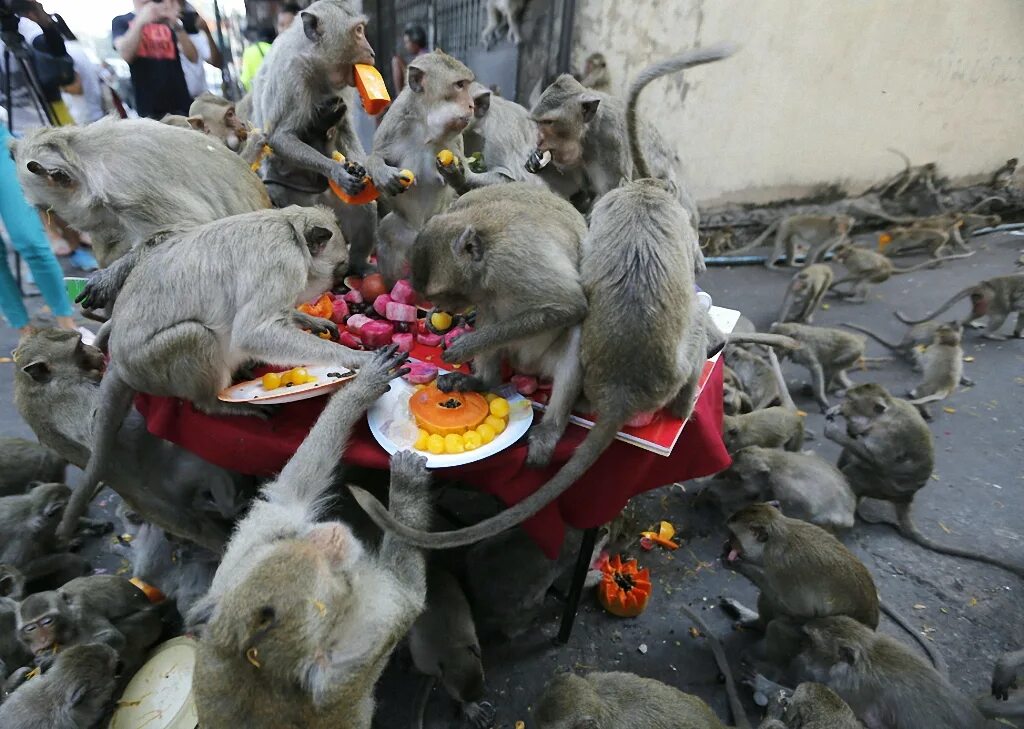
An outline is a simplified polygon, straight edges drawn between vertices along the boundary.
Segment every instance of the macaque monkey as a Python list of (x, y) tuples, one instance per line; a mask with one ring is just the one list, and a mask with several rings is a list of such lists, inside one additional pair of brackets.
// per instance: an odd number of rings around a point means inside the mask
[(71, 494), (71, 489), (63, 483), (36, 484), (28, 493), (0, 498), (0, 564), (11, 566), (20, 571), (28, 582), (33, 583), (44, 580), (56, 587), (89, 571), (87, 562), (80, 556), (67, 551), (67, 546), (57, 541), (56, 532)]
[(837, 693), (867, 726), (897, 729), (986, 729), (986, 721), (974, 705), (931, 666), (898, 641), (875, 631), (848, 616), (835, 613), (809, 621), (802, 627), (806, 643), (798, 662), (806, 679), (822, 683)]
[(201, 136), (148, 119), (122, 120), (105, 119), (85, 126), (39, 128), (13, 144), (20, 181), (30, 202), (46, 210), (52, 210), (77, 230), (90, 235), (99, 264), (107, 266), (165, 228), (205, 224), (229, 216), (270, 207), (270, 201), (263, 185), (240, 158), (222, 145), (212, 145)]
[[(936, 330), (944, 324), (934, 321), (926, 321), (909, 327), (899, 342), (888, 340), (867, 328), (854, 323), (844, 322), (842, 326), (864, 333), (912, 364), (918, 372), (920, 368), (917, 350), (932, 343), (935, 337)], [(949, 323), (957, 325), (955, 321)]]
[(864, 729), (864, 725), (860, 723), (850, 706), (831, 689), (821, 683), (805, 682), (798, 685), (791, 695), (785, 695), (776, 700), (770, 700), (766, 720), (759, 725), (758, 729)]
[(14, 729), (81, 729), (95, 726), (106, 715), (118, 685), (118, 677), (122, 670), (117, 652), (109, 646), (98, 643), (71, 646), (58, 654), (49, 670), (18, 688), (0, 707), (0, 725)]
[[(832, 283), (834, 275), (830, 265), (823, 263), (815, 263), (802, 269), (795, 274), (785, 294), (781, 308), (776, 321), (784, 323), (790, 321), (811, 325), (814, 314)], [(790, 311), (795, 303), (799, 310), (791, 317)]]
[(522, 39), (520, 21), (528, 0), (486, 0), (487, 23), (481, 34), (481, 43), (488, 51), (499, 40), (500, 29), (507, 24), (507, 39), (516, 46), (520, 45)]
[[(377, 251), (379, 269), (389, 283), (408, 274), (409, 251), (418, 233), (430, 218), (444, 210), (456, 195), (437, 168), (437, 154), (446, 149), (461, 159), (464, 154), (461, 134), (473, 120), (475, 108), (471, 92), (474, 73), (458, 60), (439, 50), (416, 57), (407, 68), (407, 85), (394, 101), (374, 134), (373, 149), (365, 164), (368, 174), (386, 195), (392, 211), (381, 221)], [(406, 191), (402, 181), (402, 168), (410, 170), (415, 174), (415, 184)]]
[(450, 572), (438, 567), (428, 569), (426, 607), (410, 629), (408, 640), (413, 663), (417, 671), (431, 678), (424, 686), (417, 713), (420, 728), (432, 686), (438, 679), (450, 697), (460, 705), (468, 725), (477, 729), (491, 729), (495, 719), (495, 710), (489, 702), (482, 701), (485, 691), (485, 679), (480, 646), (469, 602), (458, 581)]
[[(549, 152), (551, 162), (560, 173), (570, 176), (581, 169), (584, 175), (584, 185), (592, 194), (594, 203), (625, 180), (652, 177), (662, 179), (675, 188), (675, 193), (688, 212), (692, 226), (696, 230), (699, 224), (699, 215), (695, 204), (681, 183), (678, 157), (653, 127), (636, 120), (636, 106), (639, 95), (650, 82), (665, 75), (727, 58), (737, 49), (729, 44), (718, 44), (676, 55), (642, 70), (633, 81), (625, 101), (585, 87), (570, 75), (562, 74), (545, 90), (531, 110), (531, 117), (538, 125), (537, 148), (527, 163), (531, 171), (542, 167), (542, 157)], [(703, 261), (698, 247), (693, 259), (703, 272)]]
[(1018, 164), (1018, 158), (1010, 158), (998, 169), (994, 172), (989, 182), (990, 186), (999, 189), (1005, 189), (1009, 187), (1013, 180)]
[(897, 310), (896, 317), (906, 324), (916, 324), (933, 319), (962, 298), (970, 297), (972, 306), (970, 315), (963, 320), (964, 325), (971, 324), (984, 316), (988, 316), (988, 325), (982, 337), (998, 341), (1005, 340), (1006, 336), (997, 334), (1009, 315), (1017, 313), (1013, 335), (1016, 339), (1024, 336), (1024, 272), (984, 280), (959, 292), (929, 315), (915, 320), (907, 318)]
[(952, 236), (949, 231), (933, 227), (915, 226), (889, 228), (886, 232), (890, 242), (883, 247), (882, 252), (886, 257), (894, 258), (903, 255), (910, 255), (922, 253), (927, 253), (933, 258), (937, 259), (942, 257), (944, 252), (950, 247)]
[[(911, 518), (912, 503), (915, 493), (929, 483), (934, 466), (934, 448), (932, 434), (914, 404), (894, 397), (881, 385), (870, 383), (848, 389), (842, 402), (827, 413), (824, 435), (844, 448), (837, 463), (858, 498), (869, 497), (891, 503), (896, 512), (896, 525), (902, 535), (935, 552), (991, 564), (1024, 577), (1024, 568), (1008, 565), (1005, 560), (986, 554), (943, 545), (922, 534)], [(867, 516), (862, 502), (858, 512), (866, 521), (878, 521)], [(840, 416), (846, 421), (844, 426), (836, 416)]]
[[(929, 267), (934, 267), (944, 261), (971, 257), (976, 251), (960, 254), (934, 258), (929, 261), (905, 268), (896, 267), (888, 256), (863, 248), (855, 247), (849, 242), (838, 247), (835, 252), (835, 260), (842, 263), (847, 269), (849, 275), (834, 282), (831, 289), (851, 303), (865, 303), (870, 287), (884, 282), (895, 275), (907, 274)], [(853, 283), (852, 289), (848, 292), (842, 292), (838, 290), (839, 285)]]
[(132, 259), (137, 261), (117, 297), (112, 318), (100, 332), (108, 331), (111, 360), (101, 381), (100, 404), (94, 423), (95, 440), (84, 483), (75, 491), (58, 535), (67, 537), (71, 523), (82, 515), (102, 471), (114, 457), (117, 431), (130, 409), (134, 392), (187, 399), (205, 413), (223, 415), (261, 415), (252, 405), (221, 402), (216, 395), (230, 384), (235, 370), (252, 360), (278, 365), (339, 365), (355, 369), (371, 356), (300, 331), (295, 322), (315, 331), (337, 332), (333, 322), (313, 317), (301, 319), (294, 307), (329, 288), (337, 275), (347, 269), (348, 251), (333, 216), (325, 208), (293, 208), (260, 211), (193, 228), (158, 245), (148, 245), (117, 265), (127, 267)]
[(238, 153), (245, 162), (251, 166), (261, 160), (268, 138), (263, 132), (252, 129), (248, 123), (236, 113), (235, 104), (223, 98), (210, 93), (205, 93), (196, 98), (191, 104), (186, 122), (190, 127), (220, 140), (232, 151)]
[(839, 388), (848, 388), (854, 386), (845, 371), (864, 359), (866, 341), (864, 337), (833, 328), (817, 327), (794, 323), (775, 323), (770, 328), (770, 332), (787, 336), (800, 342), (799, 348), (784, 351), (784, 356), (807, 368), (811, 374), (813, 394), (823, 413), (829, 408), (827, 393)]
[(604, 54), (598, 52), (588, 56), (584, 63), (582, 77), (579, 82), (586, 87), (605, 94), (610, 94), (612, 90), (610, 74), (607, 67), (607, 62)]
[(723, 407), (725, 415), (735, 416), (752, 412), (753, 408), (750, 398), (743, 388), (743, 384), (737, 375), (728, 365), (724, 365), (723, 376)]
[(1019, 719), (1024, 718), (1024, 698), (1020, 693), (1014, 694), (1013, 690), (1018, 688), (1018, 677), (1024, 674), (1024, 650), (1004, 653), (996, 660), (991, 682), (991, 695), (980, 697), (976, 703), (983, 715), (992, 718), (1002, 718)]
[(828, 253), (837, 246), (846, 241), (855, 221), (850, 215), (838, 215), (796, 214), (775, 221), (751, 242), (729, 252), (731, 256), (759, 247), (774, 231), (775, 235), (772, 252), (766, 259), (766, 267), (773, 269), (778, 268), (778, 260), (785, 250), (785, 266), (795, 266), (798, 245), (802, 244), (808, 246), (804, 266), (808, 267), (822, 262)]
[(0, 496), (22, 494), (28, 484), (35, 481), (44, 482), (59, 482), (64, 480), (67, 462), (51, 449), (40, 443), (30, 441), (20, 438), (0, 438)]
[[(19, 639), (16, 627), (18, 602), (23, 598), (25, 589), (25, 578), (18, 570), (8, 565), (0, 565), (0, 683), (17, 668), (30, 664), (33, 658), (32, 654), (24, 647)], [(4, 696), (0, 695), (0, 704)]]
[[(370, 729), (374, 710), (373, 689), (391, 653), (423, 609), (426, 587), (424, 554), (386, 534), (378, 551), (370, 551), (341, 521), (320, 521), (340, 458), (350, 434), (370, 406), (389, 389), (389, 381), (406, 373), (405, 358), (392, 346), (378, 351), (351, 382), (334, 395), (293, 457), (238, 524), (208, 593), (190, 614), (190, 624), (200, 634), (193, 685), (199, 722), (206, 729), (235, 729), (243, 719), (246, 729), (280, 729), (282, 721), (308, 729)], [(401, 520), (428, 529), (431, 516), (429, 477), (422, 457), (406, 450), (391, 458), (390, 507)]]
[(924, 406), (928, 403), (942, 400), (950, 396), (961, 383), (974, 385), (963, 377), (963, 350), (961, 346), (962, 327), (957, 323), (940, 325), (936, 330), (933, 341), (923, 352), (917, 355), (921, 371), (923, 372), (922, 382), (909, 392), (911, 404), (918, 406), (925, 418), (929, 417), (927, 410)]
[(727, 364), (733, 371), (749, 401), (752, 411), (783, 403), (783, 395), (779, 390), (778, 379), (766, 358), (757, 353), (759, 349), (736, 345), (726, 347), (724, 355)]
[[(115, 454), (99, 475), (102, 481), (115, 490), (131, 509), (167, 531), (219, 553), (229, 537), (231, 524), (251, 493), (255, 493), (254, 479), (225, 471), (175, 445), (150, 434), (141, 415), (132, 408), (116, 435)], [(85, 470), (93, 447), (92, 419), (100, 401), (99, 394), (104, 365), (104, 355), (96, 348), (82, 344), (80, 333), (46, 328), (23, 335), (14, 354), (15, 374), (14, 400), (19, 412), (40, 440), (76, 466)]]
[(783, 448), (789, 451), (799, 452), (802, 447), (805, 435), (804, 428), (804, 414), (799, 411), (789, 394), (775, 351), (769, 348), (768, 356), (777, 378), (782, 405), (758, 410), (741, 415), (725, 415), (723, 419), (723, 439), (728, 450), (732, 454), (749, 446), (760, 446), (766, 448)]

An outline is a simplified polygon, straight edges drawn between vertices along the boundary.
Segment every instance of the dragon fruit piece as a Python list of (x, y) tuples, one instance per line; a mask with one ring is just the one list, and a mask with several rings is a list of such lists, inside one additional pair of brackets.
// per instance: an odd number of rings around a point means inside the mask
[(386, 294), (381, 294), (375, 298), (372, 305), (375, 312), (382, 317), (386, 317), (387, 306), (392, 300), (390, 296)]
[(392, 301), (404, 304), (411, 304), (414, 300), (414, 292), (410, 282), (405, 279), (400, 279), (394, 286), (390, 294)]
[(432, 347), (440, 347), (442, 340), (442, 336), (430, 333), (420, 333), (416, 335), (416, 341), (421, 344)]
[(349, 332), (344, 330), (339, 333), (339, 343), (352, 349), (362, 349), (362, 343), (356, 336)]
[(392, 343), (398, 345), (399, 352), (407, 353), (411, 351), (414, 343), (414, 335), (410, 333), (395, 333), (392, 337)]
[(511, 378), (512, 384), (519, 393), (525, 396), (533, 395), (538, 390), (538, 381), (535, 377), (523, 375), (516, 375)]
[(364, 344), (372, 350), (391, 343), (394, 332), (394, 328), (392, 324), (385, 321), (375, 320), (371, 320), (360, 328), (359, 334)]
[(412, 384), (427, 384), (433, 381), (437, 377), (438, 371), (437, 366), (426, 362), (414, 361), (409, 361), (404, 366), (410, 368), (410, 372), (402, 377)]
[(386, 305), (386, 318), (392, 321), (409, 322), (415, 322), (417, 319), (417, 311), (415, 307), (407, 304), (391, 301)]
[(346, 326), (350, 332), (355, 335), (359, 335), (363, 327), (374, 320), (363, 314), (353, 314), (347, 319)]

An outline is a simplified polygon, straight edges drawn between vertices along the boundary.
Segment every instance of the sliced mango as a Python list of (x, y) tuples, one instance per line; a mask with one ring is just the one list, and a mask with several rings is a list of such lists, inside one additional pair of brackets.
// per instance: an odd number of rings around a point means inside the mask
[(355, 85), (360, 96), (365, 111), (373, 117), (379, 114), (390, 104), (391, 99), (381, 74), (374, 66), (365, 64), (355, 64), (354, 69)]

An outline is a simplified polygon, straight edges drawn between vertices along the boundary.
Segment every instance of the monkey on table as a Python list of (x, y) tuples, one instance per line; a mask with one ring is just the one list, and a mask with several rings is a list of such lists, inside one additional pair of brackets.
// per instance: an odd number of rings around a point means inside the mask
[[(939, 544), (920, 532), (911, 517), (912, 502), (917, 492), (929, 483), (934, 467), (934, 449), (932, 433), (913, 403), (893, 397), (882, 385), (870, 383), (851, 388), (846, 393), (843, 402), (831, 409), (827, 415), (824, 436), (844, 447), (837, 463), (858, 498), (868, 497), (888, 502), (896, 509), (896, 525), (903, 536), (927, 548), (940, 553), (988, 563), (1024, 577), (1024, 568), (1007, 564), (1005, 560), (987, 554)], [(869, 520), (863, 501), (858, 512), (863, 519)], [(836, 416), (842, 416), (844, 424)]]
[[(230, 535), (231, 523), (254, 490), (254, 479), (225, 471), (173, 444), (150, 434), (141, 415), (132, 409), (115, 435), (114, 457), (99, 474), (102, 481), (115, 490), (134, 511), (169, 532), (219, 553)], [(14, 397), (18, 412), (41, 441), (79, 468), (86, 469), (93, 446), (92, 418), (99, 405), (100, 384), (105, 360), (99, 349), (82, 344), (80, 333), (48, 328), (23, 335), (15, 352)]]
[[(927, 267), (933, 267), (944, 261), (971, 257), (977, 251), (971, 251), (967, 253), (940, 257), (912, 266), (904, 268), (896, 267), (888, 257), (871, 250), (856, 247), (850, 243), (845, 243), (836, 248), (834, 258), (847, 268), (849, 275), (834, 282), (831, 287), (832, 291), (843, 297), (850, 303), (865, 303), (870, 286), (883, 283), (893, 276), (911, 273)], [(839, 285), (853, 283), (852, 289), (848, 292), (842, 292), (838, 290)]]
[(784, 335), (801, 343), (798, 348), (784, 351), (783, 355), (808, 369), (812, 377), (812, 392), (823, 413), (830, 407), (827, 393), (839, 388), (848, 388), (854, 386), (845, 371), (865, 359), (865, 338), (836, 328), (818, 327), (794, 323), (774, 323), (769, 330), (773, 333)]
[(99, 264), (107, 266), (163, 229), (208, 223), (229, 216), (270, 207), (265, 187), (238, 156), (222, 145), (211, 145), (203, 136), (148, 119), (122, 120), (105, 119), (85, 126), (39, 128), (13, 144), (20, 181), (30, 202), (44, 209), (53, 210), (77, 230), (90, 235)]
[(798, 244), (808, 245), (808, 250), (805, 256), (805, 266), (821, 263), (829, 252), (846, 241), (855, 221), (853, 217), (846, 215), (797, 214), (778, 219), (750, 243), (728, 252), (732, 256), (760, 246), (774, 230), (775, 236), (772, 251), (767, 258), (765, 264), (770, 269), (778, 269), (778, 259), (785, 252), (784, 266), (795, 266)]
[(63, 482), (67, 465), (67, 461), (45, 445), (20, 438), (0, 438), (0, 496), (22, 494), (31, 482)]
[[(387, 534), (376, 552), (364, 546), (342, 521), (320, 521), (342, 451), (352, 430), (372, 404), (389, 389), (389, 381), (407, 372), (402, 366), (406, 358), (393, 346), (379, 351), (349, 384), (335, 394), (293, 457), (239, 523), (208, 593), (192, 612), (190, 620), (200, 633), (193, 686), (200, 725), (209, 729), (280, 729), (282, 720), (304, 729), (369, 729), (374, 711), (373, 689), (391, 653), (424, 607), (426, 584), (424, 554)], [(422, 457), (402, 451), (391, 458), (390, 509), (404, 522), (427, 528), (431, 518), (429, 476)]]
[[(780, 311), (775, 321), (783, 323), (791, 321), (796, 323), (811, 324), (814, 313), (820, 305), (822, 300), (833, 282), (834, 275), (830, 265), (823, 263), (817, 263), (807, 266), (796, 273), (790, 283), (784, 296)], [(790, 311), (794, 304), (798, 307), (798, 311), (791, 317)]]
[(81, 729), (95, 726), (107, 713), (117, 688), (120, 669), (118, 655), (114, 649), (101, 643), (90, 643), (70, 647), (58, 654), (49, 670), (18, 688), (0, 707), (0, 725), (12, 729)]
[(262, 415), (253, 405), (221, 402), (217, 394), (230, 385), (234, 373), (250, 360), (287, 367), (297, 364), (357, 367), (370, 356), (301, 331), (299, 326), (318, 332), (338, 332), (333, 322), (297, 312), (295, 306), (328, 289), (347, 268), (348, 250), (333, 215), (323, 208), (292, 208), (258, 211), (186, 230), (157, 245), (146, 245), (115, 301), (112, 318), (101, 328), (100, 339), (108, 335), (111, 360), (102, 379), (99, 408), (94, 419), (94, 445), (84, 483), (76, 490), (59, 533), (66, 537), (70, 523), (82, 515), (103, 470), (113, 458), (118, 428), (130, 409), (135, 392), (186, 399), (204, 413), (219, 415)]
[[(387, 195), (391, 211), (381, 222), (378, 243), (378, 265), (387, 282), (407, 275), (409, 251), (417, 234), (431, 217), (443, 211), (454, 198), (455, 193), (438, 170), (437, 154), (446, 149), (461, 159), (464, 154), (461, 134), (473, 119), (475, 109), (471, 91), (474, 73), (458, 60), (438, 50), (416, 57), (408, 66), (407, 85), (394, 101), (375, 132), (372, 151), (365, 164), (368, 174)], [(402, 167), (415, 174), (415, 184), (406, 191), (402, 183)]]
[(971, 324), (973, 328), (980, 325), (973, 324), (982, 317), (988, 316), (988, 324), (982, 337), (999, 341), (1007, 338), (997, 333), (1010, 314), (1016, 313), (1017, 317), (1013, 333), (1014, 338), (1024, 337), (1024, 272), (985, 280), (963, 289), (930, 314), (918, 319), (909, 319), (897, 310), (896, 317), (906, 324), (917, 324), (933, 319), (961, 299), (969, 297), (971, 301), (971, 314), (962, 321), (964, 325)]

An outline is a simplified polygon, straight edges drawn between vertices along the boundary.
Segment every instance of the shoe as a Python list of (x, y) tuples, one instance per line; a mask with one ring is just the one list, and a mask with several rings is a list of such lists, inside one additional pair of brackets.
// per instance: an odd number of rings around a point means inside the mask
[(99, 269), (99, 265), (92, 253), (82, 248), (78, 248), (68, 257), (73, 266), (80, 270), (87, 272), (95, 271)]

